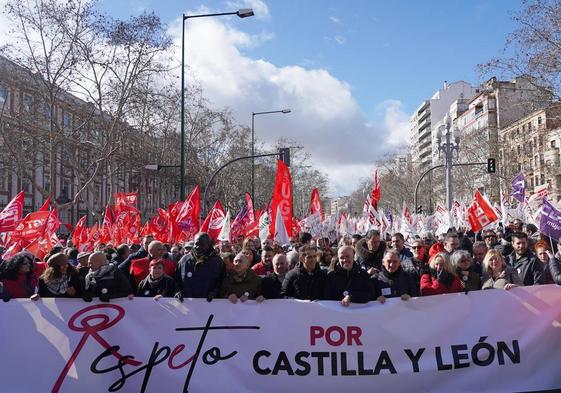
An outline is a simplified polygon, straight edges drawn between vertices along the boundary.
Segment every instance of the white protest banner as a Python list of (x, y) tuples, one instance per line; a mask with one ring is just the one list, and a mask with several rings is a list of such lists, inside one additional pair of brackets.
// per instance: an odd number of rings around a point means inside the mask
[(0, 304), (2, 365), (0, 372), (3, 392), (198, 392), (362, 392), (522, 392), (561, 388), (561, 288), (553, 285), (540, 286), (432, 296), (407, 300), (390, 299), (384, 304), (373, 302), (344, 308), (337, 302), (311, 302), (288, 300), (267, 300), (261, 304), (251, 302), (232, 304), (225, 300), (186, 300), (181, 304), (173, 299), (125, 299), (107, 303), (89, 303), (70, 299), (14, 300)]

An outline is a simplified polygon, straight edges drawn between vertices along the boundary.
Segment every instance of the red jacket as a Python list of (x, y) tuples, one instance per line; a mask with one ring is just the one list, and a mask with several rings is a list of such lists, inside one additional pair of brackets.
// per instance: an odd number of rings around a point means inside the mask
[(3, 279), (2, 282), (6, 291), (7, 291), (11, 298), (27, 298), (34, 294), (37, 286), (38, 281), (37, 276), (33, 275), (31, 278), (30, 282), (27, 282), (27, 273), (18, 273), (18, 276), (16, 280)]
[(251, 268), (256, 275), (261, 276), (265, 276), (269, 273), (273, 272), (273, 267), (272, 265), (268, 266), (266, 266), (262, 261), (256, 264)]
[(461, 292), (461, 283), (460, 279), (456, 276), (454, 276), (454, 280), (450, 286), (446, 286), (440, 283), (437, 279), (433, 278), (430, 274), (426, 273), (421, 276), (420, 283), (421, 296), (432, 295)]
[[(148, 276), (149, 272), (149, 265), (151, 261), (150, 257), (146, 257), (139, 259), (135, 259), (131, 261), (130, 273), (134, 280), (136, 287), (140, 284), (140, 282)], [(176, 269), (176, 263), (168, 259), (162, 259), (164, 266), (164, 271), (166, 275), (172, 277)]]

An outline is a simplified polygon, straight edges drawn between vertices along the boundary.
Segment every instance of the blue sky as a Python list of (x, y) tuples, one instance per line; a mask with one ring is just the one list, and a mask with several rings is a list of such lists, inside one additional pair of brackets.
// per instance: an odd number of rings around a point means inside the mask
[(290, 115), (259, 117), (257, 135), (266, 144), (271, 144), (282, 135), (293, 138), (311, 154), (313, 163), (329, 174), (332, 183), (331, 196), (348, 194), (354, 190), (360, 178), (371, 174), (376, 160), (407, 143), (409, 116), (422, 100), (428, 98), (447, 81), (463, 80), (476, 84), (482, 81), (475, 66), (501, 52), (507, 35), (514, 27), (511, 17), (521, 4), (512, 0), (482, 1), (327, 0), (249, 0), (209, 1), (101, 0), (100, 7), (116, 17), (124, 17), (151, 9), (167, 23), (179, 49), (180, 45), (180, 15), (184, 13), (233, 11), (239, 8), (254, 8), (257, 16), (245, 19), (235, 17), (205, 18), (187, 21), (187, 62), (191, 68), (190, 77), (198, 80), (210, 101), (218, 107), (229, 107), (239, 123), (249, 125), (252, 111), (274, 110), (288, 107), (294, 110)]

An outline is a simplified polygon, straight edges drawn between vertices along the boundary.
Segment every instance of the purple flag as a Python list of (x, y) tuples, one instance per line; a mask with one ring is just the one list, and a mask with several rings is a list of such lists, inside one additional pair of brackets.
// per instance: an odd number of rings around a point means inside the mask
[(561, 212), (554, 207), (546, 198), (544, 198), (542, 208), (540, 223), (540, 232), (548, 236), (557, 242), (561, 237)]
[(514, 178), (512, 182), (512, 187), (513, 191), (510, 195), (517, 200), (522, 203), (524, 202), (525, 196), (525, 182), (524, 175), (521, 173)]

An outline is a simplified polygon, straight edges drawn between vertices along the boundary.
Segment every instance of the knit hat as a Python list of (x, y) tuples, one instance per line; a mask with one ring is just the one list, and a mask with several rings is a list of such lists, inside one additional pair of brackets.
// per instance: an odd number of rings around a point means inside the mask
[(429, 257), (432, 257), (437, 254), (445, 251), (444, 244), (440, 242), (437, 242), (430, 247), (429, 252)]

